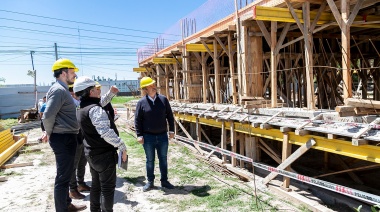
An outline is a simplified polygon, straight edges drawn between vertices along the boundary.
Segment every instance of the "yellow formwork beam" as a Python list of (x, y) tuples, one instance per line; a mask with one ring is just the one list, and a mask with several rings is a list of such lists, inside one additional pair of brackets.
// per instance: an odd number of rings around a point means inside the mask
[[(186, 44), (186, 51), (189, 52), (208, 52), (206, 48), (203, 44)], [(207, 46), (212, 53), (214, 51), (214, 47), (213, 44), (207, 44)]]
[[(284, 22), (293, 23), (297, 23), (293, 17), (288, 8), (267, 7), (261, 6), (253, 6), (253, 20), (272, 21)], [(353, 28), (354, 27), (380, 28), (380, 24), (368, 24), (364, 23), (366, 22), (380, 21), (380, 16), (376, 16), (372, 15), (364, 16), (357, 15), (354, 22), (358, 22), (363, 21), (363, 24), (352, 24)], [(319, 25), (328, 23), (337, 22), (336, 21), (332, 13), (327, 12), (323, 12), (320, 17), (317, 23)], [(295, 12), (301, 23), (303, 23), (303, 14), (302, 10), (295, 9)], [(310, 20), (313, 21), (317, 15), (317, 11), (310, 11)]]
[[(316, 141), (316, 145), (311, 148), (323, 151), (337, 154), (368, 161), (378, 163), (380, 163), (380, 147), (376, 146), (369, 145), (353, 146), (351, 141), (345, 141), (337, 139), (328, 139), (324, 137), (320, 136), (310, 135), (299, 136), (292, 132), (288, 132), (289, 136), (289, 142), (296, 145), (302, 145), (306, 143), (311, 137)], [(278, 129), (269, 129), (267, 130), (253, 127), (251, 124), (244, 124), (236, 122), (233, 122), (235, 131), (238, 132), (255, 136), (260, 137), (266, 138), (283, 142), (283, 133)], [(223, 122), (219, 122), (213, 119), (199, 118), (199, 124), (206, 125), (221, 128)], [(191, 115), (181, 114), (175, 113), (175, 117), (181, 120), (196, 123), (196, 117)], [(226, 129), (230, 129), (231, 122), (225, 122)]]
[(22, 148), (22, 147), (26, 142), (26, 138), (21, 138), (11, 146), (1, 153), (0, 154), (0, 166), (1, 166), (9, 160), (12, 156), (16, 154), (18, 150)]
[(150, 68), (140, 67), (138, 68), (133, 68), (133, 71), (136, 72), (147, 72), (153, 70)]
[[(153, 63), (160, 64), (176, 64), (177, 62), (178, 61), (174, 58), (164, 58), (156, 57), (154, 58), (153, 59)], [(182, 59), (180, 58), (178, 60), (180, 63)]]

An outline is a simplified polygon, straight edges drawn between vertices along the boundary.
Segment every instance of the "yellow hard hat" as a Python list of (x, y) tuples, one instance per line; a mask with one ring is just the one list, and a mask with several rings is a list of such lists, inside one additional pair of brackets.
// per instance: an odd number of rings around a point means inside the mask
[(146, 87), (155, 83), (156, 81), (149, 77), (143, 77), (140, 82), (140, 88), (142, 88)]
[(74, 69), (76, 73), (78, 71), (80, 70), (70, 61), (71, 60), (64, 58), (60, 58), (62, 59), (59, 59), (53, 64), (52, 69), (53, 72), (59, 69), (63, 68)]

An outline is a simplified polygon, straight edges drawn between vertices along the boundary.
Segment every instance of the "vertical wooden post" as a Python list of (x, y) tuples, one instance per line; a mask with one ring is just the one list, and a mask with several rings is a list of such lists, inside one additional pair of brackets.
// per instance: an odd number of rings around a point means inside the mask
[(229, 65), (231, 80), (231, 87), (233, 100), (232, 102), (233, 104), (237, 104), (237, 97), (238, 95), (236, 91), (236, 82), (237, 76), (235, 73), (235, 65), (234, 58), (233, 47), (232, 38), (233, 34), (229, 33), (228, 36), (228, 48), (229, 54), (228, 52), (229, 58)]
[(164, 74), (165, 78), (165, 90), (166, 96), (168, 99), (169, 101), (171, 97), (170, 98), (169, 85), (169, 68), (168, 66), (170, 65), (166, 64), (165, 65), (165, 76)]
[[(222, 122), (221, 135), (221, 147), (222, 149), (226, 149), (226, 137), (227, 135), (226, 136), (227, 131), (226, 133), (225, 121)], [(223, 163), (227, 162), (226, 161), (226, 154), (225, 156), (223, 153), (222, 158)]]
[(179, 100), (180, 98), (180, 90), (179, 86), (178, 73), (178, 65), (176, 62), (174, 65), (174, 81), (173, 88), (174, 96), (175, 100)]
[[(234, 122), (232, 121), (230, 121), (230, 133), (232, 152), (235, 153), (237, 152), (236, 137), (236, 133), (234, 127)], [(233, 167), (235, 167), (237, 162), (236, 158), (231, 158), (231, 162)]]
[(219, 104), (220, 102), (221, 104), (221, 100), (220, 95), (221, 97), (220, 90), (220, 68), (218, 52), (218, 44), (216, 39), (213, 40), (214, 52), (214, 65), (215, 83), (215, 90), (214, 88), (215, 94), (215, 103)]
[(202, 65), (201, 63), (202, 69), (202, 91), (203, 103), (207, 103), (208, 85), (207, 67), (206, 64), (207, 57), (205, 56), (206, 54), (205, 52), (201, 52), (201, 59)]
[(183, 72), (183, 91), (184, 95), (183, 99), (188, 100), (189, 98), (189, 90), (188, 85), (190, 84), (189, 69), (189, 52), (185, 51), (183, 53), (182, 73)]
[(201, 124), (199, 122), (199, 118), (196, 118), (196, 133), (197, 141), (201, 142)]
[[(250, 36), (247, 38), (248, 42), (246, 46), (246, 50), (247, 54), (246, 53), (247, 68), (249, 73), (248, 78), (248, 85), (249, 89), (248, 90), (248, 94), (251, 96), (260, 97), (264, 94), (263, 87), (264, 87), (263, 80), (263, 74), (262, 76), (263, 68), (263, 47), (262, 41), (263, 43), (263, 37), (261, 36)], [(261, 30), (256, 27), (254, 31), (261, 32), (259, 31)]]
[(157, 92), (161, 94), (165, 95), (165, 89), (162, 89), (163, 85), (162, 87), (163, 82), (162, 81), (162, 77), (164, 76), (162, 72), (165, 70), (161, 70), (161, 68), (159, 64), (157, 64), (156, 67), (157, 72), (156, 77)]
[[(284, 162), (291, 154), (291, 147), (292, 147), (290, 143), (289, 142), (289, 135), (286, 131), (284, 134), (283, 132), (283, 138), (282, 155), (282, 162)], [(282, 187), (285, 188), (289, 188), (290, 180), (290, 178), (288, 177), (284, 177), (283, 179), (283, 183)], [(284, 170), (289, 171), (290, 169), (290, 167), (288, 167)]]
[(329, 153), (328, 152), (324, 152), (324, 171), (327, 172), (328, 171), (329, 159)]
[(343, 82), (343, 93), (344, 99), (352, 97), (352, 93), (351, 72), (350, 68), (351, 64), (350, 59), (350, 27), (347, 23), (347, 21), (350, 15), (350, 0), (341, 0), (341, 5), (342, 19), (341, 23), (342, 25), (342, 32), (341, 36), (342, 44), (342, 60)]
[(273, 21), (271, 21), (271, 107), (277, 107), (277, 56), (276, 52), (277, 38), (277, 22)]
[[(241, 155), (245, 155), (245, 135), (243, 133), (239, 133), (239, 150), (240, 148), (239, 152)], [(240, 167), (243, 168), (244, 168), (244, 161), (242, 160), (240, 160)]]
[(312, 48), (313, 46), (312, 33), (310, 29), (310, 2), (306, 1), (307, 2), (304, 2), (302, 8), (303, 6), (304, 27), (304, 36), (305, 54), (306, 76), (306, 84), (307, 106), (308, 109), (315, 109), (314, 85), (313, 78), (314, 80), (313, 73), (313, 53)]

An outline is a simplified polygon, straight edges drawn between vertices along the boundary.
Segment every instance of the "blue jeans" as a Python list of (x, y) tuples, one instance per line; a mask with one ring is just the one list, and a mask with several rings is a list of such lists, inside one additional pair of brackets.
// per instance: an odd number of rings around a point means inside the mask
[(56, 161), (57, 174), (55, 179), (54, 194), (55, 208), (57, 212), (63, 211), (67, 212), (68, 206), (71, 202), (71, 198), (69, 196), (69, 184), (71, 177), (72, 172), (74, 165), (74, 161), (77, 144), (77, 139), (76, 134), (60, 134), (52, 133), (49, 138), (49, 143), (52, 148), (55, 155)]
[(92, 181), (90, 195), (90, 211), (96, 211), (113, 212), (114, 195), (116, 184), (116, 166), (118, 158), (116, 151), (111, 151), (100, 155), (90, 156), (86, 156), (87, 159), (90, 166), (90, 170), (92, 177)]
[(167, 181), (168, 179), (168, 175), (167, 177), (168, 171), (167, 159), (168, 145), (168, 136), (167, 133), (165, 133), (156, 135), (150, 134), (143, 134), (144, 142), (143, 146), (145, 151), (146, 157), (146, 168), (148, 181), (153, 182), (155, 178), (154, 172), (155, 160), (155, 150), (157, 150), (157, 154), (159, 161), (159, 166), (161, 174), (161, 181)]

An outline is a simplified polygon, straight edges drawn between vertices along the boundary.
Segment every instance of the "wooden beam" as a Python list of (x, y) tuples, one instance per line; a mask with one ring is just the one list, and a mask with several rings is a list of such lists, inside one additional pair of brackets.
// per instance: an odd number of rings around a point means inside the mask
[(33, 166), (33, 162), (25, 162), (25, 163), (9, 164), (2, 165), (0, 168), (3, 169), (15, 168), (19, 167), (32, 166)]
[(369, 169), (380, 168), (380, 164), (376, 164), (374, 165), (370, 165), (362, 167), (348, 169), (340, 171), (324, 174), (312, 177), (315, 178), (319, 178), (327, 176), (339, 174), (349, 172), (364, 170)]
[(256, 21), (260, 29), (264, 36), (265, 40), (266, 40), (268, 45), (271, 46), (271, 36), (268, 31), (263, 21), (257, 20)]
[(273, 22), (272, 20), (271, 25), (271, 46), (270, 44), (271, 50), (271, 76), (270, 74), (271, 82), (271, 107), (275, 108), (276, 106), (277, 108), (277, 56), (276, 52), (277, 38), (277, 22)]
[[(289, 142), (289, 134), (287, 133), (283, 133), (283, 137), (282, 154), (282, 162), (284, 162), (291, 154), (292, 149), (292, 145)], [(283, 177), (283, 182), (282, 187), (287, 189), (288, 187), (289, 189), (290, 182), (290, 178), (288, 177)], [(287, 171), (290, 171), (290, 167), (288, 167), (284, 169)]]
[[(352, 172), (348, 172), (348, 173), (352, 180), (353, 180), (357, 183), (362, 185), (364, 184), (356, 174)], [(334, 155), (337, 160), (343, 168), (344, 169), (349, 169), (349, 167), (343, 160), (339, 155)]]
[[(226, 147), (226, 141), (227, 133), (225, 125), (225, 124), (224, 120), (222, 123), (221, 130), (221, 148), (224, 150), (228, 149)], [(225, 163), (227, 160), (227, 158), (225, 154), (224, 155), (223, 153), (222, 158), (223, 163)]]
[(363, 4), (364, 0), (357, 0), (357, 2), (350, 15), (347, 21), (347, 25), (350, 26), (351, 26), (351, 25), (355, 19), (356, 16), (361, 8), (362, 4)]
[(342, 30), (342, 17), (334, 1), (335, 0), (327, 0), (327, 2), (333, 14), (333, 15), (335, 18), (341, 30)]
[[(307, 151), (314, 145), (316, 144), (316, 142), (315, 140), (311, 138), (305, 144), (301, 146), (291, 155), (276, 168), (282, 170), (283, 170), (289, 166), (290, 165)], [(268, 175), (268, 176), (264, 178), (263, 183), (263, 184), (267, 184), (279, 174), (273, 172)]]
[[(285, 0), (285, 2), (289, 9), (291, 14), (292, 14), (292, 15), (302, 34), (305, 35), (305, 33), (303, 27), (303, 26), (295, 11), (289, 0)], [(308, 17), (309, 19), (309, 16)]]

